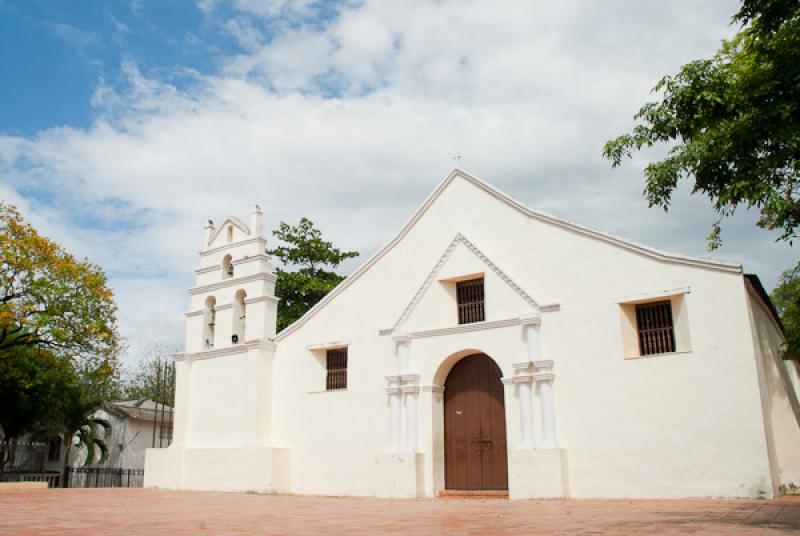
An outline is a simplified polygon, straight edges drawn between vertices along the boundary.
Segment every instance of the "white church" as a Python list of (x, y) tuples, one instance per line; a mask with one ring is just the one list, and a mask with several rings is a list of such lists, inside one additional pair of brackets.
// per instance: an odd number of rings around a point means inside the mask
[(144, 485), (159, 488), (392, 497), (428, 497), (475, 494), (530, 498), (773, 497), (800, 486), (800, 382), (797, 364), (781, 360), (782, 326), (757, 277), (743, 273), (741, 265), (662, 252), (530, 209), (490, 185), (457, 169), (440, 183), (397, 235), (297, 322), (277, 334), (275, 285), (258, 206), (247, 224), (231, 216), (218, 227), (207, 225), (186, 322), (186, 351), (178, 354), (174, 441), (169, 448), (147, 450)]

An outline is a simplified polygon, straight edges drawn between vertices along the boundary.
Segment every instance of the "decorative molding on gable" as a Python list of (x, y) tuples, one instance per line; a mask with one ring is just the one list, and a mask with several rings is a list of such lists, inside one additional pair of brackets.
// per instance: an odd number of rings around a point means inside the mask
[[(220, 234), (222, 231), (226, 229), (228, 224), (232, 224), (237, 227), (243, 232), (249, 236), (251, 232), (248, 226), (238, 218), (231, 216), (224, 220), (222, 224), (218, 227), (208, 240), (207, 245), (212, 244)], [(236, 242), (231, 242), (228, 244), (233, 244)]]
[[(446, 335), (450, 334), (491, 329), (513, 325), (524, 325), (530, 323), (526, 314), (519, 317), (492, 321), (478, 322), (443, 328), (408, 333), (408, 338), (421, 338), (429, 336)], [(540, 312), (556, 312), (560, 311), (560, 304), (548, 304), (540, 307)], [(378, 336), (384, 336), (393, 335), (395, 332), (393, 328), (379, 329)]]
[(228, 279), (206, 285), (199, 286), (188, 289), (190, 295), (196, 295), (215, 290), (241, 285), (245, 283), (262, 280), (275, 283), (276, 278), (273, 274), (265, 273), (258, 273), (247, 276)]
[(691, 292), (691, 288), (687, 286), (678, 288), (665, 290), (642, 294), (622, 297), (614, 299), (616, 304), (631, 304), (655, 300), (661, 298), (666, 298), (683, 294), (687, 294)]
[(222, 348), (190, 353), (186, 352), (182, 352), (173, 354), (176, 361), (195, 361), (213, 358), (231, 356), (241, 354), (253, 349), (275, 350), (277, 345), (271, 341), (267, 340), (257, 340), (253, 341), (247, 341), (241, 344)]
[(501, 269), (491, 260), (476, 246), (462, 234), (458, 233), (448, 246), (443, 254), (437, 262), (404, 310), (392, 328), (396, 330), (406, 322), (411, 314), (436, 278), (436, 277), (451, 256), (458, 244), (462, 244), (467, 248), (519, 295), (536, 311), (540, 308), (536, 301), (518, 284), (504, 271)]
[[(408, 335), (411, 339), (418, 338), (423, 338), (448, 335), (476, 331), (494, 329), (523, 324), (524, 323), (519, 317), (507, 319), (472, 323), (443, 328), (434, 329), (409, 333)], [(384, 329), (379, 331), (379, 336), (392, 335), (393, 329)]]
[(659, 261), (692, 266), (726, 272), (742, 273), (741, 264), (730, 262), (695, 258), (662, 252), (561, 219), (531, 209), (481, 180), (456, 168), (451, 171), (430, 194), (393, 239), (386, 244), (300, 318), (279, 333), (274, 340), (279, 341), (289, 336), (357, 280), (402, 240), (452, 181), (457, 177), (463, 178), (491, 195), (530, 217), (579, 234), (591, 237)]
[(741, 264), (733, 262), (713, 259), (693, 257), (665, 252), (625, 239), (590, 228), (528, 207), (482, 180), (455, 168), (451, 174), (456, 174), (464, 178), (489, 194), (530, 217), (575, 233), (591, 237), (628, 250), (660, 261), (667, 262), (736, 273), (743, 273)]
[(266, 239), (259, 237), (249, 239), (227, 243), (224, 245), (213, 248), (200, 251), (199, 254), (201, 257), (211, 255), (227, 249), (260, 242), (266, 246)]

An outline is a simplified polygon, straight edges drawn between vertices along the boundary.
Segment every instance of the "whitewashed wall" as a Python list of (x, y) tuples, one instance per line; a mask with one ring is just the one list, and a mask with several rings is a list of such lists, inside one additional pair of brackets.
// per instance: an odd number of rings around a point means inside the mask
[(750, 292), (749, 306), (754, 337), (756, 359), (758, 360), (764, 422), (774, 484), (777, 492), (798, 492), (800, 488), (800, 405), (797, 398), (798, 374), (797, 362), (785, 361), (780, 357), (783, 338), (779, 327), (756, 292)]
[[(392, 250), (296, 331), (280, 339), (274, 371), (275, 438), (292, 448), (292, 489), (300, 493), (370, 494), (373, 488), (368, 460), (387, 445), (387, 420), (383, 377), (396, 371), (391, 337), (378, 337), (378, 330), (391, 327), (455, 236), (460, 232), (507, 272), (540, 304), (560, 303), (560, 311), (544, 314), (541, 329), (544, 356), (554, 360), (557, 431), (561, 446), (568, 449), (571, 495), (579, 497), (755, 496), (772, 490), (744, 285), (741, 274), (661, 261), (528, 217), (464, 179), (457, 177), (407, 234)], [(687, 297), (692, 351), (657, 358), (623, 359), (618, 298), (689, 286)], [(488, 353), (509, 376), (511, 363), (525, 359), (521, 327), (411, 341), (412, 371), (422, 374), (421, 385), (430, 383), (435, 370), (450, 353), (468, 348)], [(306, 346), (341, 340), (351, 340), (349, 389), (345, 392), (309, 393), (306, 384), (315, 367)], [(455, 325), (454, 309), (435, 282), (403, 329), (422, 330)], [(497, 320), (525, 313), (524, 304), (509, 293), (493, 275), (487, 274), (487, 320)], [(446, 275), (474, 272), (479, 264), (465, 251), (451, 256)], [(421, 399), (421, 445), (428, 458), (433, 457), (430, 421)], [(518, 432), (516, 405), (510, 405), (509, 444), (512, 449)], [(433, 480), (431, 459), (426, 462)]]
[[(443, 487), (442, 415), (441, 395), (429, 389), (444, 382), (457, 357), (483, 351), (497, 362), (506, 378), (513, 374), (513, 364), (527, 359), (523, 327), (515, 320), (542, 305), (542, 358), (553, 360), (556, 434), (567, 461), (566, 489), (573, 497), (771, 497), (777, 485), (770, 458), (747, 291), (738, 266), (676, 258), (571, 228), (519, 210), (480, 183), (455, 172), (410, 228), (366, 270), (357, 272), (321, 306), (274, 339), (278, 346), (244, 354), (223, 348), (199, 355), (203, 326), (190, 316), (187, 329), (187, 355), (179, 364), (175, 446), (147, 457), (146, 485), (211, 489), (253, 489), (339, 495), (376, 495), (385, 470), (377, 465), (389, 445), (389, 416), (385, 377), (399, 373), (391, 328), (411, 332), (409, 373), (419, 374), (418, 454), (404, 462), (421, 466), (415, 494), (434, 495)], [(663, 356), (625, 359), (619, 300), (679, 288), (686, 334), (679, 353)], [(487, 322), (498, 321), (503, 326), (479, 331), (435, 332), (457, 326), (454, 295), (444, 280), (475, 273), (485, 273)], [(517, 387), (505, 387), (512, 498), (523, 474), (536, 470), (528, 454), (519, 450), (519, 401)], [(324, 347), (348, 345), (348, 389), (341, 391), (324, 391)], [(797, 452), (779, 458), (788, 475), (796, 470)], [(539, 401), (533, 408), (535, 437), (542, 435)], [(223, 250), (204, 256), (204, 268), (222, 261)], [(794, 431), (774, 441), (785, 451)], [(192, 297), (192, 311), (202, 307), (203, 295)], [(217, 292), (224, 302), (236, 288)], [(397, 324), (404, 310), (411, 312)], [(418, 292), (431, 279), (425, 293)]]

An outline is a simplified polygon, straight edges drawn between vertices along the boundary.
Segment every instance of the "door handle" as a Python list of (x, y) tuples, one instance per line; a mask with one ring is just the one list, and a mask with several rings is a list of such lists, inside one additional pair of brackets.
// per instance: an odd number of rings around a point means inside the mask
[(482, 452), (491, 449), (493, 445), (493, 439), (486, 437), (480, 437), (473, 439), (471, 445), (473, 450), (477, 450)]

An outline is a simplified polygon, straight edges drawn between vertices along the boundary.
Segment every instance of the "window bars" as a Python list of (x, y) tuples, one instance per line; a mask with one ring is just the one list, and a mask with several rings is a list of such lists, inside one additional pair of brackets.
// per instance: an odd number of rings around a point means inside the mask
[(326, 354), (326, 365), (327, 371), (326, 386), (326, 390), (338, 390), (347, 388), (347, 369), (348, 355), (347, 348), (341, 348), (328, 350)]
[(662, 301), (658, 302), (636, 305), (636, 313), (639, 341), (639, 348), (641, 356), (675, 352), (675, 338), (671, 305), (671, 301)]
[(458, 318), (459, 324), (464, 324), (476, 322), (480, 322), (485, 320), (484, 300), (484, 280), (483, 278), (473, 280), (458, 282), (456, 286), (457, 290)]

